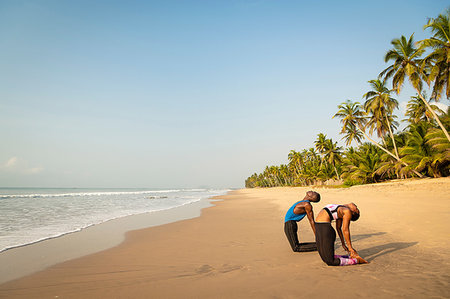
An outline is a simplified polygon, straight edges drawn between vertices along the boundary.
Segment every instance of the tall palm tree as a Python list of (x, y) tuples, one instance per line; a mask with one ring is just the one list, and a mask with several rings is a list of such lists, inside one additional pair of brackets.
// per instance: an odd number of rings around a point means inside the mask
[(315, 142), (314, 140), (315, 148), (319, 153), (320, 153), (324, 151), (326, 146), (326, 141), (327, 139), (325, 134), (321, 133), (320, 132), (317, 136), (317, 138)]
[(354, 141), (360, 144), (364, 136), (364, 131), (360, 128), (364, 127), (367, 122), (366, 115), (362, 110), (360, 104), (357, 102), (354, 103), (349, 100), (346, 101), (338, 106), (339, 110), (332, 118), (337, 116), (341, 118), (342, 127), (341, 134), (345, 134), (344, 137), (346, 141), (346, 145), (350, 145)]
[[(357, 129), (361, 134), (375, 145), (393, 157), (397, 159), (397, 157), (367, 135), (364, 128), (367, 123), (367, 114), (363, 111), (361, 106), (359, 102), (352, 103), (352, 102), (348, 100), (338, 106), (339, 110), (333, 117), (341, 117), (341, 122), (343, 126), (341, 133), (347, 133), (347, 135), (351, 134), (349, 138), (352, 138), (356, 140), (354, 130)], [(349, 144), (349, 139), (347, 139), (347, 144)], [(360, 144), (361, 139), (357, 140)]]
[(342, 161), (342, 147), (337, 146), (337, 142), (333, 143), (332, 139), (327, 139), (326, 142), (324, 150), (324, 157), (328, 163), (332, 165), (336, 174), (337, 179), (340, 180), (340, 176), (337, 170), (336, 163), (341, 163)]
[(425, 104), (432, 114), (434, 118), (443, 131), (449, 141), (450, 141), (450, 136), (445, 128), (440, 121), (438, 116), (434, 112), (429, 105), (427, 101), (423, 98), (421, 93), (423, 84), (422, 80), (428, 80), (423, 70), (422, 66), (423, 62), (420, 58), (425, 51), (423, 45), (417, 48), (414, 44), (413, 37), (413, 33), (408, 40), (404, 35), (399, 39), (392, 40), (393, 49), (389, 50), (384, 57), (386, 63), (393, 60), (393, 64), (389, 66), (379, 74), (379, 78), (383, 77), (386, 80), (392, 77), (393, 89), (399, 94), (405, 79), (407, 77), (421, 99)]
[[(341, 133), (346, 133), (354, 138), (355, 134), (355, 128), (359, 130), (366, 138), (376, 146), (394, 158), (398, 161), (400, 161), (407, 166), (407, 164), (398, 157), (385, 148), (368, 136), (363, 128), (367, 122), (366, 113), (362, 110), (361, 106), (358, 102), (354, 103), (347, 101), (338, 106), (339, 110), (333, 117), (341, 117), (341, 122), (343, 126)], [(420, 177), (423, 176), (418, 172), (414, 172)]]
[(430, 29), (433, 34), (432, 38), (425, 39), (419, 42), (423, 47), (431, 49), (432, 51), (424, 60), (422, 67), (428, 67), (430, 72), (427, 83), (430, 84), (434, 82), (432, 95), (431, 98), (438, 100), (442, 95), (445, 88), (446, 99), (450, 97), (450, 84), (449, 80), (450, 70), (450, 8), (448, 8), (444, 14), (440, 14), (437, 18), (430, 18), (424, 28), (425, 29)]
[(324, 157), (324, 153), (326, 149), (327, 143), (327, 139), (325, 134), (321, 133), (320, 132), (317, 136), (317, 138), (315, 142), (314, 140), (315, 148), (321, 156), (321, 165), (322, 167)]
[[(426, 121), (430, 122), (432, 118), (431, 112), (427, 108), (423, 101), (422, 101), (418, 95), (412, 96), (407, 105), (407, 110), (405, 114), (407, 116), (410, 123), (417, 123), (422, 121)], [(430, 103), (431, 99), (428, 100), (429, 105), (434, 112), (445, 113), (438, 107)], [(421, 95), (426, 99), (426, 94)]]
[(372, 89), (362, 96), (366, 99), (364, 106), (367, 113), (371, 114), (371, 118), (369, 121), (371, 133), (375, 129), (376, 129), (378, 137), (381, 137), (385, 143), (383, 136), (388, 132), (392, 140), (396, 156), (399, 157), (397, 148), (392, 131), (392, 123), (389, 119), (393, 114), (394, 109), (398, 108), (398, 101), (390, 96), (392, 91), (387, 88), (384, 81), (378, 79), (368, 81), (370, 84)]
[(289, 154), (288, 155), (289, 166), (293, 169), (297, 176), (299, 176), (304, 163), (303, 160), (302, 154), (294, 150), (291, 150)]

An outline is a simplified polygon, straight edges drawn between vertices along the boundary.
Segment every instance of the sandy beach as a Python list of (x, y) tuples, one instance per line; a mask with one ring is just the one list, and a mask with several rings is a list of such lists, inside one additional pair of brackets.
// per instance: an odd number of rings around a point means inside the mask
[[(203, 209), (200, 217), (128, 232), (124, 242), (112, 248), (54, 265), (44, 270), (0, 285), (0, 298), (328, 298), (450, 298), (450, 243), (448, 230), (450, 226), (450, 178), (400, 181), (338, 189), (320, 188), (292, 188), (246, 189), (232, 191), (211, 207)], [(315, 216), (325, 204), (356, 202), (361, 210), (361, 219), (351, 225), (353, 245), (371, 264), (342, 267), (331, 267), (324, 265), (317, 252), (301, 253), (292, 252), (283, 231), (283, 221), (286, 210), (296, 201), (302, 199), (307, 190), (315, 190), (321, 194), (323, 200), (313, 205)], [(314, 236), (306, 220), (300, 222), (300, 242), (314, 241)], [(340, 243), (336, 242), (337, 253), (343, 253)], [(21, 256), (15, 256), (11, 263), (21, 260)]]

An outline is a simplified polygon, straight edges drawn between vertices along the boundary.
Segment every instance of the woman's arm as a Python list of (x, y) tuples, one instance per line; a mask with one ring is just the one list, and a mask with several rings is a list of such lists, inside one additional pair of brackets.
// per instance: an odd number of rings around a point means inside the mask
[(344, 250), (348, 252), (349, 251), (345, 243), (344, 237), (342, 231), (342, 223), (343, 223), (342, 219), (338, 218), (336, 221), (336, 229), (341, 240), (342, 246)]
[(342, 225), (342, 232), (347, 246), (351, 256), (354, 257), (358, 256), (357, 252), (356, 251), (352, 246), (350, 234), (350, 223), (351, 217), (352, 215), (350, 210), (346, 208), (343, 212)]

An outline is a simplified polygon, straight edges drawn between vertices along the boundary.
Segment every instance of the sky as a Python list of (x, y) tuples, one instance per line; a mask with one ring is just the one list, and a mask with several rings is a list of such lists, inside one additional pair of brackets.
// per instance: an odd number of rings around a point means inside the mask
[[(262, 172), (266, 165), (286, 164), (289, 151), (312, 147), (318, 134), (323, 133), (342, 145), (339, 120), (333, 118), (339, 104), (347, 100), (360, 101), (369, 87), (368, 80), (375, 79), (386, 66), (383, 59), (392, 39), (413, 34), (416, 41), (430, 36), (423, 28), (428, 18), (437, 16), (447, 8), (448, 2), (439, 0), (417, 1), (285, 1), (281, 0), (215, 1), (130, 1), (0, 0), (0, 187), (155, 188), (243, 188), (245, 179), (255, 172)], [(406, 84), (398, 99), (402, 107), (415, 92)], [(396, 111), (401, 120), (404, 111)]]

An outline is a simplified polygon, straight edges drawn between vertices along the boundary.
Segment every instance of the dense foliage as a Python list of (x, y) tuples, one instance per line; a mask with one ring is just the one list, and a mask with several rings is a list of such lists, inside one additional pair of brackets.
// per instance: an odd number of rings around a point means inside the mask
[[(434, 103), (443, 98), (450, 99), (450, 8), (435, 19), (430, 18), (424, 28), (431, 31), (431, 37), (415, 43), (412, 34), (409, 38), (403, 37), (391, 41), (392, 47), (384, 57), (385, 63), (393, 62), (381, 72), (377, 79), (369, 81), (371, 89), (362, 96), (364, 103), (349, 101), (344, 102), (338, 106), (338, 111), (333, 117), (339, 118), (342, 126), (341, 133), (348, 149), (340, 147), (323, 133), (318, 134), (313, 147), (299, 151), (292, 150), (288, 155), (288, 164), (277, 166), (267, 166), (263, 172), (251, 175), (245, 182), (246, 187), (301, 186), (320, 184), (332, 181), (349, 185), (379, 182), (384, 180), (417, 177), (436, 177), (449, 176), (450, 172), (450, 107), (445, 111), (440, 110)], [(399, 106), (394, 96), (400, 93), (405, 80), (409, 81), (417, 92), (408, 103), (404, 121), (409, 124), (403, 131), (396, 131), (399, 125), (393, 112)], [(429, 86), (432, 95), (428, 100), (423, 86)], [(376, 141), (372, 135), (376, 135), (380, 141)], [(351, 143), (356, 143), (357, 147), (352, 147)]]

